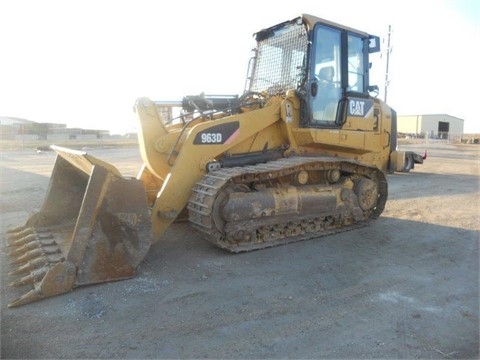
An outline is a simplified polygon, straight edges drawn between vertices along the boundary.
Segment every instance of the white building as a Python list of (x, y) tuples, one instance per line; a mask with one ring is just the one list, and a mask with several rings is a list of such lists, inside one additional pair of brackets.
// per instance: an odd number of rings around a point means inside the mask
[(435, 138), (448, 139), (450, 135), (460, 136), (463, 135), (464, 129), (464, 120), (447, 114), (428, 114), (424, 115), (399, 115), (397, 121), (397, 132), (399, 133), (415, 135), (426, 135), (430, 138)]
[(67, 128), (67, 124), (49, 123), (39, 123), (29, 120), (11, 117), (6, 117), (0, 116), (0, 139), (21, 141), (40, 140), (50, 140), (54, 141), (65, 140), (94, 140), (99, 139), (105, 136), (109, 136), (109, 130), (100, 130), (76, 128)]

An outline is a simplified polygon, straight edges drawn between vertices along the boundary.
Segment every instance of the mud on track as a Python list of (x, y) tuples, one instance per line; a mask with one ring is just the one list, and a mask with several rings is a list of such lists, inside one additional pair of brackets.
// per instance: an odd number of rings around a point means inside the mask
[[(427, 161), (409, 174), (389, 175), (389, 199), (383, 215), (369, 227), (332, 236), (244, 254), (233, 255), (215, 248), (198, 237), (186, 223), (174, 224), (153, 248), (139, 268), (137, 278), (119, 282), (80, 288), (70, 293), (15, 309), (8, 309), (6, 304), (26, 290), (8, 287), (9, 260), (3, 250), (1, 256), (1, 358), (341, 358), (479, 358), (479, 212), (480, 146), (431, 145)], [(28, 216), (40, 207), (54, 162), (54, 154), (50, 152), (7, 151), (0, 154), (0, 206), (2, 237), (8, 227), (22, 224)], [(114, 164), (126, 175), (135, 176), (140, 167), (140, 157), (137, 149), (93, 149), (90, 153)]]

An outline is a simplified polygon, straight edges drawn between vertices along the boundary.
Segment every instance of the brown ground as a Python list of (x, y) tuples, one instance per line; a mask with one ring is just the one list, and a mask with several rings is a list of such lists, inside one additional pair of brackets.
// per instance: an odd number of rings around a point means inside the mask
[[(1, 253), (1, 358), (427, 358), (479, 358), (479, 204), (480, 146), (428, 144), (429, 159), (409, 174), (389, 175), (389, 200), (382, 217), (368, 227), (332, 236), (244, 254), (231, 255), (199, 239), (187, 224), (174, 224), (141, 264), (136, 279), (81, 288), (67, 294), (15, 309), (8, 309), (6, 304), (26, 290), (8, 288), (8, 257)], [(0, 154), (1, 176), (1, 229), (19, 225), (41, 205), (54, 161), (53, 152), (4, 151)], [(115, 164), (126, 175), (136, 175), (140, 165), (139, 154), (135, 148), (97, 149), (88, 152)], [(404, 146), (404, 149), (423, 150), (419, 148)]]

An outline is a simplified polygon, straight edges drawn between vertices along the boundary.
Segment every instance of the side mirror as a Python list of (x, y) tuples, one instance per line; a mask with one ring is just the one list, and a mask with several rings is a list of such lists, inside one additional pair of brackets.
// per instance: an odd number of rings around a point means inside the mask
[(379, 87), (376, 85), (372, 85), (368, 86), (367, 90), (369, 91), (367, 92), (374, 93), (376, 98), (377, 95), (378, 97), (379, 91)]
[(368, 41), (369, 39), (369, 53), (373, 53), (381, 51), (380, 50), (380, 39), (378, 36), (370, 35)]

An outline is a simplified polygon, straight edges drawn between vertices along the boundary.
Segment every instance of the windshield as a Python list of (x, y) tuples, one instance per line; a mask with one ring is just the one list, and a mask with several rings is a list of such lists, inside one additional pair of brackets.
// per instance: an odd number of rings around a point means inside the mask
[(271, 95), (282, 94), (291, 89), (296, 89), (304, 82), (306, 75), (306, 58), (308, 42), (307, 32), (305, 27), (301, 22), (300, 24), (296, 23), (288, 23), (278, 29), (274, 29), (268, 37), (258, 42), (250, 82), (249, 90), (255, 92), (261, 92), (266, 91)]

